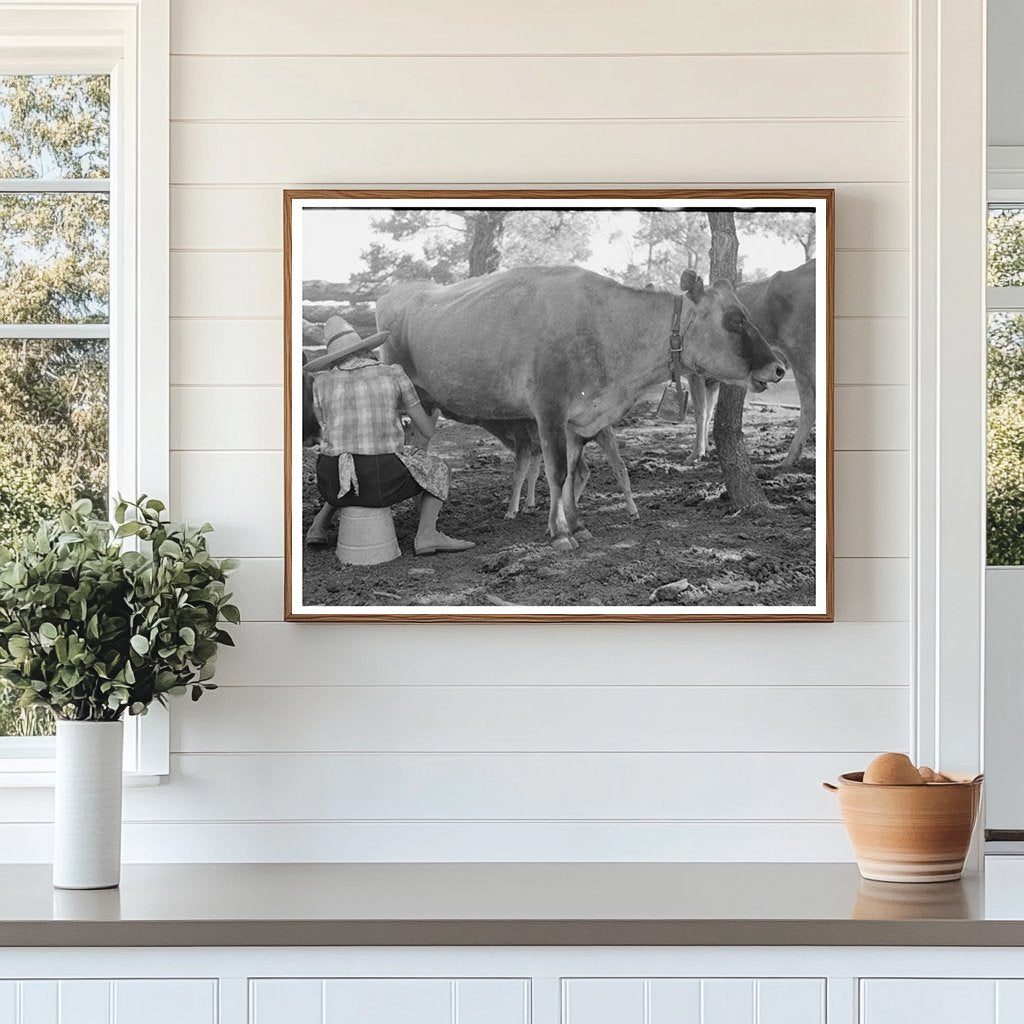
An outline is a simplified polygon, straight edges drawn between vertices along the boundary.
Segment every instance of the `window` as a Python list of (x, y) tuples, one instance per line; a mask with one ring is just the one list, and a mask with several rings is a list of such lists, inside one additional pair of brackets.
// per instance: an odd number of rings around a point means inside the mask
[(1024, 566), (1024, 205), (990, 205), (988, 223), (988, 329), (987, 336), (988, 358), (987, 381), (988, 403), (987, 475), (987, 561), (990, 566)]
[[(112, 494), (168, 496), (168, 83), (169, 71), (168, 0), (127, 0), (118, 4), (79, 0), (70, 5), (49, 0), (25, 0), (17, 5), (0, 5), (0, 544), (75, 496), (87, 496), (104, 512)], [(52, 769), (52, 727), (47, 715), (25, 715), (0, 683), (0, 784), (45, 784)], [(159, 711), (128, 721), (125, 770), (146, 774), (167, 773), (167, 716)]]
[[(77, 497), (89, 497), (101, 514), (108, 506), (109, 451), (107, 406), (109, 393), (110, 83), (109, 75), (10, 75), (0, 77), (0, 304), (0, 544), (8, 542)], [(0, 690), (0, 736), (49, 735), (53, 730), (49, 714), (19, 709), (9, 689)]]

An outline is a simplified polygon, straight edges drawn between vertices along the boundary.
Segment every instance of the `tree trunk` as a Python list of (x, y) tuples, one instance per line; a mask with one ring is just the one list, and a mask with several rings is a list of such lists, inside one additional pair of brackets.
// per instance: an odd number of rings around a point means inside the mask
[[(722, 384), (720, 391), (713, 429), (713, 440), (729, 498), (740, 509), (768, 503), (758, 480), (743, 441), (743, 412), (746, 394), (746, 389), (737, 385)], [(709, 211), (707, 215), (712, 239), (710, 255), (710, 283), (724, 279), (734, 286), (737, 282), (738, 243), (733, 212), (728, 211)]]
[(480, 210), (472, 218), (470, 224), (472, 232), (469, 251), (469, 277), (475, 277), (492, 273), (498, 269), (501, 257), (500, 247), (503, 235), (504, 221), (507, 211), (499, 210)]

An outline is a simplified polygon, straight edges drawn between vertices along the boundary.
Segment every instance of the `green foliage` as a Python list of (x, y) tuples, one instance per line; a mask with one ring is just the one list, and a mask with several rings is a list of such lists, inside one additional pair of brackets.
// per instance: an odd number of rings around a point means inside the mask
[(1017, 395), (991, 406), (988, 413), (987, 535), (987, 561), (993, 565), (1024, 565), (1024, 396)]
[(54, 515), (57, 508), (50, 504), (50, 495), (34, 474), (27, 468), (0, 461), (0, 506), (3, 510), (3, 515), (0, 519), (0, 546), (10, 547), (27, 530), (34, 526), (41, 514)]
[(998, 404), (1008, 398), (1020, 397), (1024, 392), (1024, 314), (994, 313), (989, 315), (987, 339), (987, 361), (988, 402), (990, 406)]
[[(106, 195), (94, 193), (13, 193), (0, 196), (0, 222), (5, 226), (0, 243), (0, 323), (104, 322), (109, 294), (108, 265), (109, 202)], [(109, 122), (110, 85), (108, 76), (0, 75), (0, 178), (96, 178), (109, 174), (110, 127)]]
[(34, 524), (38, 516), (49, 517), (81, 496), (89, 499), (100, 513), (106, 508), (108, 457), (108, 364), (105, 340), (4, 340), (0, 340), (0, 497), (0, 543), (6, 543)]
[(0, 736), (28, 737), (53, 735), (55, 731), (55, 724), (52, 716), (47, 708), (41, 706), (25, 707), (20, 705), (20, 691), (3, 684), (0, 688)]
[(1024, 283), (1024, 209), (1009, 207), (990, 209), (988, 219), (987, 284), (993, 287), (1020, 286)]
[(0, 178), (100, 178), (109, 176), (110, 124), (110, 79), (104, 75), (0, 75)]
[[(108, 359), (106, 341), (24, 340), (0, 339), (0, 545), (9, 546), (41, 517), (52, 518), (78, 498), (88, 498), (99, 512), (106, 508), (108, 451)], [(109, 298), (109, 200), (100, 193), (13, 193), (0, 195), (0, 323), (31, 324), (105, 322)], [(95, 178), (109, 175), (110, 127), (110, 79), (104, 75), (0, 75), (0, 178)], [(3, 709), (10, 702), (5, 695), (0, 706), (0, 735), (24, 731)]]
[[(987, 559), (989, 565), (1024, 565), (1024, 315), (994, 312), (989, 317), (988, 328)], [(988, 221), (988, 285), (996, 287), (1024, 285), (1024, 211), (1016, 208), (991, 210)]]
[[(0, 551), (0, 677), (19, 693), (22, 708), (48, 707), (58, 719), (114, 721), (126, 713), (143, 715), (154, 700), (165, 705), (168, 695), (188, 694), (198, 700), (214, 674), (218, 645), (234, 645), (221, 622), (238, 623), (239, 613), (225, 590), (226, 575), (239, 563), (210, 556), (205, 539), (213, 527), (172, 526), (163, 515), (163, 503), (144, 497), (135, 502), (120, 501), (114, 512), (114, 525), (94, 519), (89, 501), (80, 500), (8, 549)], [(139, 538), (143, 550), (126, 550), (126, 538)]]

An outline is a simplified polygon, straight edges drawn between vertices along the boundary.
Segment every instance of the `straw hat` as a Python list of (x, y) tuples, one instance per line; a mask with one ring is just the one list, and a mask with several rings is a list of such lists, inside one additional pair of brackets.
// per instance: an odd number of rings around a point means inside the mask
[(325, 324), (324, 333), (327, 346), (326, 354), (310, 360), (303, 366), (304, 371), (313, 373), (328, 369), (352, 354), (377, 348), (389, 339), (390, 331), (378, 332), (363, 340), (344, 318), (336, 315), (329, 318)]

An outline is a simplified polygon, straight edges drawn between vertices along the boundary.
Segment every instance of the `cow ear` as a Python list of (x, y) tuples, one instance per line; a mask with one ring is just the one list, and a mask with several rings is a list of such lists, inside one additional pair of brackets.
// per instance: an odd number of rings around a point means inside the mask
[(680, 279), (680, 288), (690, 299), (694, 303), (698, 302), (704, 295), (704, 284), (702, 278), (692, 269), (688, 268), (682, 272)]

